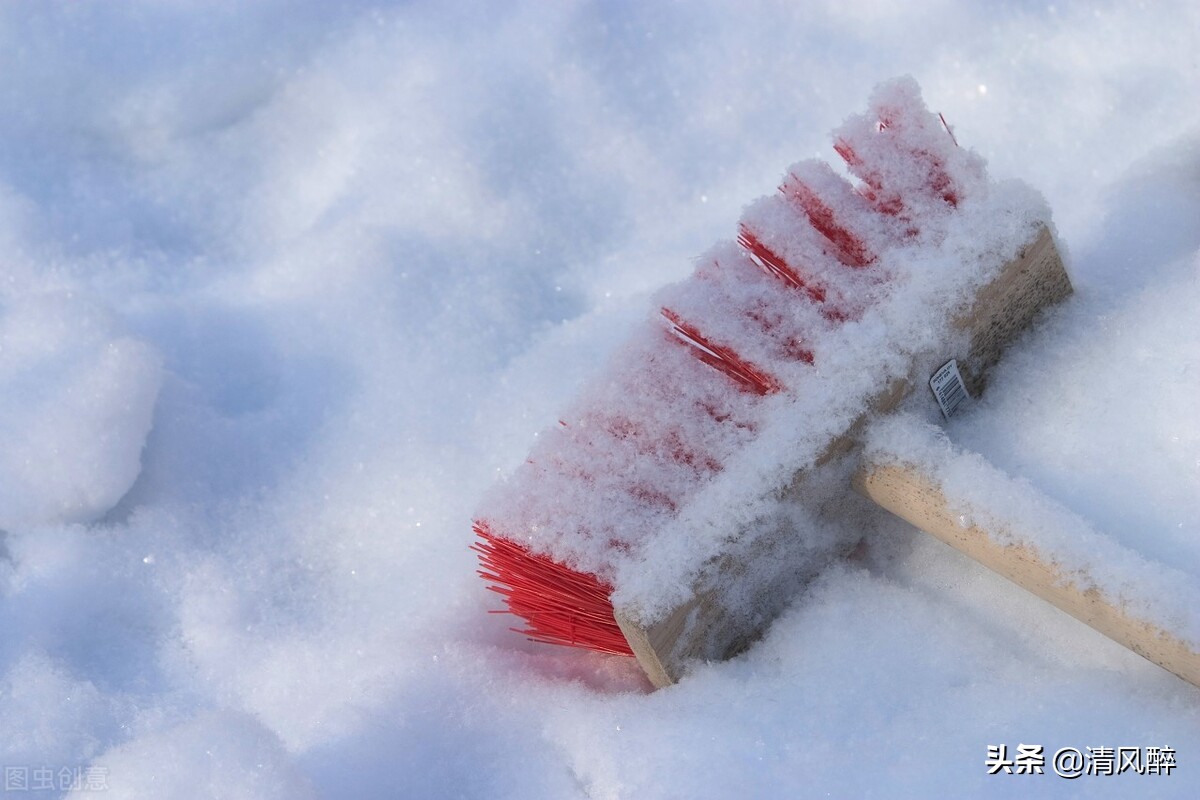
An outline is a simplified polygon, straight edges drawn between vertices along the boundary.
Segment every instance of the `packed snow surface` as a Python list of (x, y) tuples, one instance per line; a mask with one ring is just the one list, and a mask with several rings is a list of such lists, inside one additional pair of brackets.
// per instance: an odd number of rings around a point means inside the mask
[[(537, 646), (509, 632), (475, 573), (470, 517), (491, 483), (523, 462), (531, 443), (652, 309), (654, 291), (691, 273), (699, 257), (798, 159), (834, 160), (828, 136), (882, 80), (910, 73), (996, 180), (1023, 179), (1047, 198), (1077, 293), (1011, 353), (983, 399), (944, 426), (949, 439), (1037, 490), (1162, 573), (1164, 587), (1197, 577), (1200, 333), (1200, 13), (1194, 3), (691, 3), (182, 3), (5, 4), (0, 16), (0, 432), (0, 766), (44, 796), (94, 796), (97, 781), (119, 797), (427, 797), (1196, 796), (1200, 777), (1200, 692), (885, 514), (861, 518), (866, 551), (824, 572), (741, 658), (700, 666), (678, 685), (652, 694), (630, 660)], [(1172, 775), (1081, 776), (986, 774), (988, 745), (1174, 747), (1178, 763)]]

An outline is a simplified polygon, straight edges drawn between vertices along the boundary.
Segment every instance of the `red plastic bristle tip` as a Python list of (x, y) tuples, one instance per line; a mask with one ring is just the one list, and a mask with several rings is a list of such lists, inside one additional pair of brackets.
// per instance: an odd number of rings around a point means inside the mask
[(813, 227), (833, 245), (836, 257), (844, 264), (853, 267), (863, 267), (875, 261), (875, 256), (861, 239), (838, 221), (836, 213), (819, 197), (815, 191), (796, 176), (789, 174), (780, 188), (783, 193), (799, 205), (810, 221)]
[(846, 163), (849, 167), (855, 167), (861, 165), (861, 160), (851, 145), (844, 140), (838, 139), (833, 146), (835, 151)]
[(953, 207), (957, 207), (958, 203), (958, 196), (948, 175), (941, 167), (940, 163), (938, 163), (933, 174), (932, 188), (941, 196), (944, 201)]
[[(783, 345), (783, 349), (789, 358), (811, 365), (814, 364), (814, 353), (806, 347), (803, 340), (791, 335)], [(753, 310), (747, 312), (747, 316), (759, 325), (766, 334), (772, 335), (776, 329), (776, 323), (759, 311)]]
[(754, 261), (767, 272), (779, 278), (789, 285), (804, 292), (815, 302), (822, 303), (825, 299), (825, 292), (820, 288), (808, 284), (795, 269), (761, 242), (754, 233), (743, 225), (739, 227), (738, 244), (743, 247)]
[[(931, 176), (933, 188), (939, 193), (945, 201), (953, 207), (957, 207), (959, 198), (953, 181), (947, 172), (943, 161), (935, 156), (930, 155), (931, 165)], [(937, 114), (943, 127), (956, 147), (959, 146), (957, 140), (941, 112)]]
[(955, 147), (959, 147), (959, 144), (952, 130), (946, 120), (943, 114), (939, 111), (938, 115), (943, 127), (951, 138), (952, 142), (954, 143)]
[(653, 430), (644, 422), (621, 416), (605, 419), (601, 424), (613, 435), (625, 442), (642, 456), (654, 457), (658, 454), (666, 454), (674, 462), (691, 468), (701, 475), (712, 474), (721, 470), (721, 463), (711, 455), (701, 452), (688, 444), (679, 429)]
[(813, 352), (806, 347), (800, 340), (793, 338), (788, 341), (785, 346), (785, 350), (789, 356), (794, 359), (813, 366), (815, 360)]
[(697, 358), (726, 375), (744, 388), (760, 396), (764, 396), (780, 390), (780, 384), (770, 375), (741, 358), (737, 353), (727, 347), (713, 343), (696, 328), (670, 309), (662, 308), (661, 313), (672, 325), (672, 332), (678, 340), (690, 345), (689, 349)]
[[(834, 149), (852, 169), (862, 177), (867, 187), (860, 193), (869, 200), (873, 202), (882, 214), (897, 215), (904, 211), (903, 202), (896, 198), (887, 198), (878, 175), (865, 171), (863, 160), (846, 140), (838, 139), (834, 145)], [(928, 151), (920, 150), (910, 155), (927, 162), (929, 173), (929, 185), (949, 205), (956, 207), (959, 201), (958, 195), (952, 179), (947, 172), (943, 161)], [(886, 116), (878, 122), (877, 131), (884, 135), (893, 125), (893, 120)], [(957, 148), (958, 142), (943, 115), (939, 113), (939, 119)]]
[(850, 168), (864, 181), (858, 188), (859, 193), (871, 203), (879, 213), (891, 216), (897, 216), (904, 210), (902, 202), (897, 198), (888, 198), (883, 189), (882, 182), (878, 174), (865, 168), (863, 160), (849, 143), (839, 138), (834, 144), (834, 149)]
[(609, 654), (632, 656), (633, 652), (616, 622), (611, 597), (612, 588), (594, 575), (573, 570), (549, 558), (532, 553), (521, 545), (492, 533), (486, 524), (476, 520), (473, 527), (478, 540), (470, 548), (478, 554), (481, 568), (477, 573), (491, 584), (488, 588), (503, 597), (508, 610), (494, 613), (510, 613), (523, 619), (527, 627), (511, 629), (535, 642), (582, 648)]

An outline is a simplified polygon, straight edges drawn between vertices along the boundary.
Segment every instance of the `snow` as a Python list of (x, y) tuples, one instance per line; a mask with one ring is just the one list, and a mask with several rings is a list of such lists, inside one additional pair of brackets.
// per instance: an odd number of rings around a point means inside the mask
[(105, 754), (105, 765), (83, 775), (69, 797), (88, 798), (102, 792), (104, 797), (125, 798), (193, 798), (198, 796), (237, 798), (313, 798), (317, 796), (311, 784), (296, 767), (277, 739), (250, 716), (229, 711), (203, 713), (184, 723), (129, 742)]
[(6, 444), (0, 458), (0, 527), (10, 528), (95, 520), (111, 509), (131, 487), (140, 470), (140, 454), (151, 424), (152, 412), (161, 381), (161, 359), (150, 344), (119, 332), (119, 325), (103, 307), (67, 291), (43, 292), (22, 288), (3, 300), (0, 320), (0, 439)]
[[(1024, 179), (1047, 198), (1078, 295), (1014, 354), (977, 407), (945, 426), (951, 440), (1028, 482), (1120, 544), (1195, 579), (1197, 213), (1200, 209), (1200, 89), (1194, 4), (775, 4), (337, 4), (266, 2), (247, 7), (187, 1), (170, 4), (13, 4), (0, 9), (0, 328), (0, 427), (6, 438), (0, 477), (0, 764), (19, 768), (101, 767), (115, 796), (546, 797), (1196, 795), (1198, 691), (896, 520), (864, 514), (868, 551), (825, 572), (742, 658), (701, 666), (681, 684), (652, 694), (629, 661), (528, 644), (509, 632), (472, 570), (470, 515), (499, 474), (509, 471), (648, 313), (656, 289), (686, 276), (715, 240), (731, 237), (744, 203), (773, 190), (786, 167), (804, 158), (834, 159), (827, 135), (884, 79), (909, 73), (996, 179)], [(1180, 765), (1171, 776), (986, 776), (987, 744), (1175, 747)]]

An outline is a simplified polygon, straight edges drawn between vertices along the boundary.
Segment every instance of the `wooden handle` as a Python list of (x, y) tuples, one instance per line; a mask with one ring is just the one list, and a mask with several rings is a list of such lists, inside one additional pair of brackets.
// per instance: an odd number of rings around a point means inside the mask
[[(1200, 687), (1200, 654), (1181, 637), (1128, 611), (1114, 591), (1099, 586), (1086, 571), (1074, 570), (1069, 578), (1064, 574), (1053, 554), (1031, 546), (1018, 530), (985, 530), (975, 525), (962, 525), (959, 514), (953, 511), (937, 480), (911, 464), (888, 462), (866, 463), (855, 476), (855, 488), (884, 508), (953, 547), (1124, 646), (1195, 685)], [(975, 515), (1003, 519), (1003, 514)]]

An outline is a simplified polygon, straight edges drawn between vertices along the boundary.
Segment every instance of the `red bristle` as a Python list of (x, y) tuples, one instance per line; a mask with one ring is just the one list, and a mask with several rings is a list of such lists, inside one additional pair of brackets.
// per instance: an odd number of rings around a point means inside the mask
[[(841, 138), (834, 142), (834, 149), (852, 170), (861, 177), (864, 182), (858, 189), (859, 193), (872, 204), (878, 212), (890, 216), (899, 216), (904, 210), (903, 202), (897, 197), (888, 197), (884, 190), (880, 177), (876, 172), (865, 169), (864, 162), (850, 144)], [(886, 124), (879, 129), (886, 129)]]
[(753, 261), (769, 274), (774, 275), (785, 281), (788, 285), (801, 290), (812, 300), (820, 305), (821, 315), (832, 322), (845, 322), (851, 315), (842, 309), (826, 303), (826, 293), (823, 288), (808, 283), (785, 261), (762, 243), (752, 232), (743, 225), (739, 227), (738, 243), (747, 251)]
[[(903, 202), (898, 198), (881, 199), (887, 196), (877, 175), (862, 169), (864, 163), (851, 146), (840, 138), (834, 145), (835, 150), (851, 168), (855, 168), (869, 188), (870, 192), (863, 192), (864, 196), (876, 204), (879, 212), (891, 215), (901, 214), (904, 210)], [(915, 160), (924, 161), (928, 167), (930, 187), (950, 205), (956, 208), (959, 201), (957, 190), (941, 159), (924, 149), (908, 153)], [(883, 111), (876, 130), (882, 135), (893, 127), (896, 117), (900, 117), (907, 113), (906, 109), (897, 108)], [(958, 142), (940, 111), (938, 116), (944, 128), (957, 148)]]
[(622, 416), (606, 416), (597, 419), (598, 424), (626, 443), (641, 455), (653, 458), (665, 455), (674, 462), (694, 469), (698, 477), (710, 475), (721, 470), (721, 464), (710, 454), (704, 453), (687, 443), (680, 429), (652, 430), (642, 421)]
[(956, 138), (942, 113), (938, 111), (938, 117), (947, 133), (956, 147), (960, 147)]
[[(942, 193), (943, 198), (952, 206), (957, 207), (958, 197), (952, 181), (941, 160), (931, 156), (933, 163), (934, 189)], [(956, 138), (942, 113), (938, 111), (938, 116), (944, 129), (950, 137), (956, 148), (959, 146)]]
[(812, 351), (806, 347), (799, 339), (792, 337), (785, 344), (785, 352), (792, 358), (803, 362), (810, 365), (814, 364), (814, 355)]
[(879, 175), (874, 171), (865, 169), (865, 163), (851, 145), (843, 139), (837, 139), (834, 144), (834, 149), (855, 174), (859, 174), (865, 184), (858, 189), (864, 197), (876, 204), (878, 210), (884, 213), (891, 214), (898, 213), (900, 207), (895, 207), (895, 203), (881, 203), (880, 198), (883, 193), (882, 182)]
[(790, 172), (780, 190), (799, 205), (806, 215), (815, 229), (834, 246), (835, 254), (842, 263), (852, 267), (864, 267), (875, 260), (875, 256), (861, 239), (838, 221), (837, 216), (833, 209), (822, 200), (813, 189), (795, 175)]
[[(916, 161), (923, 162), (927, 165), (929, 180), (929, 186), (946, 202), (953, 207), (957, 207), (958, 201), (958, 194), (953, 180), (946, 170), (944, 161), (938, 156), (926, 150), (922, 149), (911, 154)], [(944, 117), (939, 113), (939, 118), (943, 126), (957, 147), (957, 142), (945, 121)]]
[(655, 506), (666, 509), (673, 514), (678, 510), (678, 502), (666, 492), (644, 485), (629, 488), (629, 493), (639, 501), (648, 506)]
[(958, 201), (958, 196), (953, 187), (952, 181), (942, 167), (940, 161), (935, 161), (932, 176), (932, 188), (941, 195), (942, 199), (953, 207), (957, 207)]
[(861, 164), (861, 160), (851, 145), (843, 139), (839, 139), (834, 142), (834, 149), (850, 167), (855, 167)]
[(773, 377), (743, 359), (730, 348), (713, 343), (694, 326), (682, 320), (679, 315), (667, 308), (661, 308), (661, 314), (672, 323), (672, 333), (676, 339), (690, 345), (691, 352), (700, 360), (728, 376), (744, 388), (760, 396), (764, 396), (780, 390), (780, 385)]
[(481, 568), (477, 573), (492, 584), (487, 588), (503, 596), (507, 609), (494, 613), (510, 613), (523, 619), (527, 627), (513, 630), (537, 642), (582, 648), (610, 654), (632, 656), (633, 652), (616, 622), (610, 597), (613, 588), (594, 575), (577, 571), (547, 557), (532, 553), (522, 545), (492, 533), (486, 523), (477, 520), (472, 527), (479, 540), (470, 547), (478, 554)]
[[(811, 365), (814, 363), (814, 353), (806, 347), (803, 341), (797, 337), (789, 336), (782, 348), (789, 358)], [(758, 324), (767, 335), (772, 335), (777, 326), (777, 322), (773, 320), (757, 309), (746, 312), (746, 316)]]
[(825, 293), (823, 289), (808, 284), (795, 269), (788, 265), (786, 261), (763, 244), (754, 233), (743, 224), (739, 226), (738, 242), (758, 265), (770, 274), (775, 275), (794, 288), (804, 291), (815, 302), (820, 303), (825, 301)]

